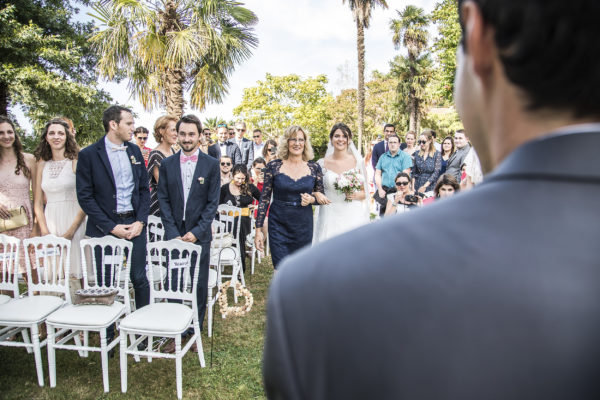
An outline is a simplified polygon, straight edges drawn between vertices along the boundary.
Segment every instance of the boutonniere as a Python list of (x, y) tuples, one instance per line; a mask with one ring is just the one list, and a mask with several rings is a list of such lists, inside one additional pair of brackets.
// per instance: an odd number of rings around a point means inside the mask
[(199, 177), (198, 180), (199, 184), (202, 184), (200, 185), (204, 184), (204, 177)]
[(137, 165), (141, 164), (141, 163), (137, 161), (134, 155), (130, 155), (132, 156), (130, 157), (132, 165)]

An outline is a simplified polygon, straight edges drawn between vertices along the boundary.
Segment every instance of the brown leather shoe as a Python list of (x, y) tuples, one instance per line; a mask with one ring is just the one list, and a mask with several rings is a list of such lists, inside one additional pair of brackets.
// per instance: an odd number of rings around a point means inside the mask
[(190, 349), (192, 352), (197, 353), (198, 353), (197, 342), (194, 342)]
[(161, 348), (161, 352), (164, 353), (170, 354), (174, 354), (176, 349), (175, 341), (174, 340), (170, 340)]

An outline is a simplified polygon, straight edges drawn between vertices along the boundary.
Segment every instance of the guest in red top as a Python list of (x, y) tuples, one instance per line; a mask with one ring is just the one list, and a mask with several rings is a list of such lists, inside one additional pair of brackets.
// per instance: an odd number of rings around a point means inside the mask
[(135, 140), (137, 145), (140, 149), (143, 156), (145, 163), (146, 168), (148, 163), (149, 154), (151, 150), (149, 147), (145, 147), (148, 139), (149, 132), (147, 128), (140, 126), (135, 129), (134, 134)]

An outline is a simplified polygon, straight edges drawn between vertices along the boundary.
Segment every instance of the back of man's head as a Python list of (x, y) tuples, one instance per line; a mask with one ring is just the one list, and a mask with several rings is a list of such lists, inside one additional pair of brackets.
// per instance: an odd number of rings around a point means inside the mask
[(470, 2), (477, 4), (486, 24), (493, 27), (495, 43), (498, 49), (501, 62), (508, 80), (524, 93), (529, 110), (547, 109), (552, 110), (565, 110), (572, 113), (575, 118), (600, 116), (600, 54), (597, 41), (600, 36), (600, 24), (595, 20), (600, 13), (600, 2), (591, 0), (458, 0), (459, 12), (463, 4)]

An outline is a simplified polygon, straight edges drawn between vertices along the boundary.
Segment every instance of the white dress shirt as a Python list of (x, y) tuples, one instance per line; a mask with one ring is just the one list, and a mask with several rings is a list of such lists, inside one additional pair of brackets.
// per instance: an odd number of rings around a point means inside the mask
[[(183, 215), (185, 220), (186, 207), (189, 194), (193, 180), (195, 170), (197, 162), (189, 160), (184, 163), (180, 163), (181, 175), (183, 190), (184, 204)], [(199, 149), (189, 156), (197, 155), (198, 157), (199, 153)], [(182, 150), (180, 157), (184, 157), (184, 154)]]
[(117, 201), (116, 212), (120, 213), (134, 210), (133, 209), (131, 199), (133, 190), (135, 186), (133, 178), (132, 163), (128, 156), (125, 143), (121, 145), (117, 145), (113, 143), (105, 135), (105, 146), (115, 182), (116, 196)]

